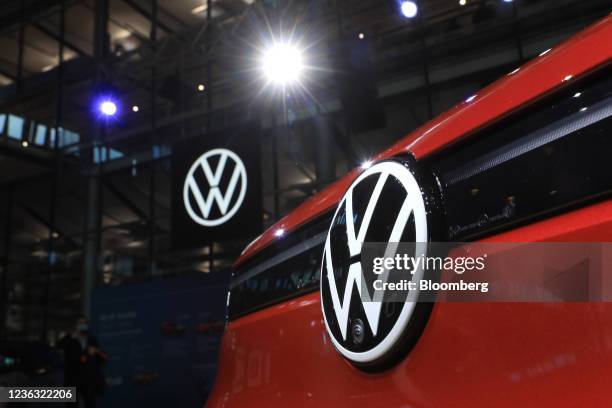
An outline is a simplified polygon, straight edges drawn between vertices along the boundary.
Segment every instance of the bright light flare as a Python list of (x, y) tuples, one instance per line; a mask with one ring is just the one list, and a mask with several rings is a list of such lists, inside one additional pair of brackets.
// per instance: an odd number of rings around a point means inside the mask
[(409, 18), (413, 18), (417, 15), (418, 11), (418, 9), (417, 4), (413, 1), (404, 1), (401, 3), (400, 10), (404, 17)]
[(117, 112), (117, 106), (113, 101), (107, 100), (105, 100), (100, 103), (99, 108), (101, 113), (106, 116), (112, 116), (116, 114)]
[(287, 43), (279, 43), (272, 46), (263, 53), (261, 60), (261, 69), (269, 81), (280, 85), (285, 85), (299, 81), (301, 75), (304, 68), (302, 51), (295, 46)]

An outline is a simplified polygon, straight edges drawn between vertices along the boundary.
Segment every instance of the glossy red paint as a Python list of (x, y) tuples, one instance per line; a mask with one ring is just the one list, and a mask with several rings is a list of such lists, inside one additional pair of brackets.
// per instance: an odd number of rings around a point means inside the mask
[[(410, 133), (393, 146), (374, 157), (373, 161), (388, 158), (403, 152), (410, 151), (419, 159), (472, 134), (479, 129), (511, 113), (523, 105), (538, 99), (567, 84), (586, 72), (609, 62), (612, 56), (612, 16), (609, 16), (544, 55), (536, 58), (515, 72), (510, 74), (478, 92), (472, 101), (462, 103)], [(335, 206), (350, 184), (361, 171), (358, 167), (327, 188), (306, 201), (248, 245), (236, 263), (240, 264), (276, 239), (281, 239), (276, 235), (277, 230), (290, 231)]]
[[(389, 371), (378, 374), (366, 374), (347, 363), (333, 348), (322, 321), (319, 292), (315, 292), (261, 311), (229, 323), (223, 339), (217, 383), (208, 403), (208, 408), (247, 407), (461, 407), (487, 406), (506, 407), (528, 406), (587, 407), (609, 406), (610, 396), (609, 379), (612, 375), (612, 303), (436, 303), (421, 339), (405, 360)], [(612, 241), (612, 199), (607, 201), (489, 238), (486, 242), (577, 241)]]
[[(207, 404), (208, 408), (247, 407), (388, 407), (558, 406), (608, 406), (610, 398), (609, 380), (612, 372), (612, 303), (437, 303), (421, 338), (409, 355), (391, 370), (377, 374), (366, 374), (350, 365), (334, 349), (322, 321), (319, 292), (315, 292), (243, 317), (227, 325), (222, 344), (217, 382)], [(560, 87), (580, 75), (610, 61), (612, 54), (612, 17), (608, 17), (579, 35), (480, 92), (471, 102), (461, 104), (415, 131), (372, 160), (379, 160), (409, 150), (418, 158), (422, 158)], [(563, 242), (612, 241), (612, 199), (488, 238), (482, 242)], [(357, 169), (303, 204), (246, 248), (238, 263), (242, 262), (273, 241), (278, 229), (289, 231), (334, 206), (358, 173)]]

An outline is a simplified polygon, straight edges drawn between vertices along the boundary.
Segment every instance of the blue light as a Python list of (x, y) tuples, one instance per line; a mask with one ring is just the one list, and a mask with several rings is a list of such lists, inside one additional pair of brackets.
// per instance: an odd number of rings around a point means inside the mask
[(400, 8), (401, 12), (405, 18), (413, 18), (417, 15), (418, 11), (418, 9), (417, 5), (414, 1), (410, 1), (409, 0), (405, 1), (402, 1)]
[(112, 116), (116, 114), (117, 112), (117, 105), (111, 100), (103, 100), (99, 105), (99, 109), (102, 114), (106, 116)]

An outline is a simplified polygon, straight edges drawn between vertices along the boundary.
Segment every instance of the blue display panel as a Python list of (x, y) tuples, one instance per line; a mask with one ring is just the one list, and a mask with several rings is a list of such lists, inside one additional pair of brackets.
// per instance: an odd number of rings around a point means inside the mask
[(229, 271), (183, 277), (161, 279), (143, 283), (95, 289), (92, 296), (91, 325), (103, 351), (110, 357), (104, 367), (107, 387), (100, 399), (101, 406), (194, 407), (202, 407), (213, 385), (216, 372), (218, 353), (224, 323), (229, 275)]

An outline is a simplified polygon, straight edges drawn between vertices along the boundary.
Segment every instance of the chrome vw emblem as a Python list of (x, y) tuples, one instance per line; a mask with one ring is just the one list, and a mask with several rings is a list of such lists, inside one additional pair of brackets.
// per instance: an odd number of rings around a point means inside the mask
[[(415, 302), (408, 301), (390, 305), (383, 301), (380, 291), (371, 295), (362, 285), (363, 273), (361, 261), (362, 244), (367, 241), (386, 242), (384, 256), (394, 257), (399, 242), (407, 239), (417, 243), (415, 251), (424, 255), (429, 238), (427, 216), (424, 199), (419, 184), (408, 167), (397, 161), (385, 161), (374, 165), (361, 174), (351, 185), (338, 205), (325, 241), (321, 274), (321, 299), (326, 328), (335, 347), (344, 357), (357, 364), (366, 365), (385, 357), (398, 343), (411, 319), (415, 309)], [(421, 279), (423, 272), (419, 267), (412, 276), (414, 280)], [(389, 272), (383, 272), (381, 279), (385, 282)]]
[(228, 221), (239, 209), (244, 199), (247, 188), (247, 176), (244, 164), (237, 154), (227, 149), (218, 148), (206, 152), (194, 162), (188, 172), (184, 183), (183, 194), (183, 200), (185, 208), (192, 220), (201, 225), (209, 227), (218, 226)]

